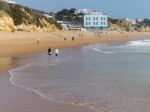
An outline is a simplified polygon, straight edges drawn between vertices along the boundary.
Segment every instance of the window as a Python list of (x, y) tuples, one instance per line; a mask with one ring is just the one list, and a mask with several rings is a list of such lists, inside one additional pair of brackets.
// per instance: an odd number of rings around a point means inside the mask
[(106, 20), (105, 16), (103, 19)]
[(98, 17), (96, 17), (96, 20), (98, 20)]
[(88, 17), (86, 17), (86, 20), (88, 20)]
[(89, 17), (89, 20), (91, 20), (91, 17)]
[(101, 22), (101, 25), (103, 25), (103, 22)]
[(106, 25), (106, 22), (102, 23), (105, 25)]
[(93, 20), (95, 20), (95, 17), (93, 17)]
[(89, 25), (91, 25), (91, 22), (89, 22)]
[(101, 17), (101, 20), (103, 20), (103, 17)]
[(88, 25), (88, 22), (86, 22), (86, 25)]
[(96, 25), (98, 25), (98, 22), (96, 22)]
[(93, 25), (95, 25), (95, 22), (93, 22)]

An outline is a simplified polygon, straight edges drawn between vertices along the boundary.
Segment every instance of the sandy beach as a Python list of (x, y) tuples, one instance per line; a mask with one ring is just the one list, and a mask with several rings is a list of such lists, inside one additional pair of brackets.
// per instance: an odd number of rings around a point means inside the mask
[[(21, 32), (13, 32), (15, 33), (7, 32), (0, 32), (0, 73), (0, 91), (1, 89), (0, 96), (0, 111), (5, 112), (96, 112), (92, 110), (89, 110), (89, 108), (82, 106), (77, 108), (76, 106), (72, 105), (54, 102), (49, 101), (44, 99), (38, 95), (34, 93), (21, 88), (16, 87), (9, 82), (10, 76), (7, 70), (24, 65), (34, 60), (34, 56), (33, 56), (29, 54), (45, 51), (50, 47), (53, 49), (58, 48), (62, 48), (78, 46), (100, 43), (105, 43), (121, 41), (125, 41), (132, 40), (148, 36), (150, 36), (150, 33), (134, 32), (126, 33), (110, 32), (101, 34), (97, 34), (89, 32), (71, 31), (70, 32), (66, 31), (67, 32), (42, 33), (44, 32), (35, 33)], [(39, 44), (38, 45), (37, 40), (41, 40)], [(72, 37), (76, 38), (73, 42)], [(66, 38), (66, 40), (63, 39)]]
[[(146, 35), (150, 35), (150, 33), (142, 33), (134, 32), (128, 33), (110, 32), (101, 34), (97, 34), (89, 32), (71, 31), (65, 31), (67, 32), (63, 32), (45, 33), (40, 32), (38, 33), (18, 32), (10, 33), (12, 32), (0, 32), (0, 56), (2, 57), (19, 55), (24, 53), (28, 53), (35, 52), (44, 51), (48, 49), (48, 47), (55, 48), (62, 48), (76, 46), (80, 46), (88, 44), (101, 43), (117, 41), (121, 41), (128, 40), (140, 37)], [(37, 40), (41, 40), (40, 41), (39, 45), (37, 44)], [(74, 39), (76, 40), (72, 41), (72, 37), (76, 38)], [(63, 39), (67, 38), (66, 39), (66, 40)]]

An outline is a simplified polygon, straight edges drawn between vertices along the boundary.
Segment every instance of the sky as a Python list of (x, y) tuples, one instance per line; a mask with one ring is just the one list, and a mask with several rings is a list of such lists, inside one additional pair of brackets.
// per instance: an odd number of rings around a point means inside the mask
[(56, 12), (59, 11), (64, 8), (86, 8), (91, 9), (102, 12), (106, 14), (111, 17), (118, 18), (150, 18), (150, 0), (13, 0), (20, 4), (31, 7), (36, 9), (40, 9), (40, 10)]

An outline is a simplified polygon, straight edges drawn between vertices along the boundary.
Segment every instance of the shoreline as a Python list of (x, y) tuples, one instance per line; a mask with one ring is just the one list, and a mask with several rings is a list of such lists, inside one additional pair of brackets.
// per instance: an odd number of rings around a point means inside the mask
[[(51, 101), (52, 102), (56, 104), (62, 104), (67, 106), (65, 107), (69, 109), (67, 110), (72, 110), (73, 105), (74, 106), (80, 110), (79, 112), (84, 112), (85, 109), (88, 105), (86, 106), (87, 105), (83, 106), (85, 105), (80, 106), (71, 104), (67, 104), (64, 102), (58, 102), (60, 101), (56, 102), (58, 101), (54, 102), (56, 101), (49, 99), (51, 100), (47, 99), (48, 100), (50, 105), (51, 105)], [(17, 82), (16, 85), (14, 84), (12, 85), (14, 85), (20, 88), (20, 89), (24, 89), (23, 90), (31, 92), (31, 93), (34, 97), (35, 94), (41, 95), (38, 97), (43, 96), (41, 93), (39, 93), (38, 89), (36, 90), (33, 89), (29, 87), (29, 88), (25, 86), (20, 85), (22, 84), (17, 85)], [(48, 56), (47, 54), (44, 53), (46, 52), (42, 53), (40, 53), (40, 55), (34, 54), (33, 54), (35, 57), (36, 58), (41, 56), (42, 58), (45, 58), (43, 55)], [(97, 111), (94, 111), (94, 108), (93, 111), (91, 110), (93, 109), (90, 110), (89, 106), (87, 110), (85, 111), (87, 112), (95, 112)], [(31, 99), (28, 98), (30, 97), (24, 97), (28, 99), (26, 100), (27, 102), (31, 100)], [(53, 109), (54, 108), (59, 108), (61, 107), (57, 107), (57, 105), (54, 105)], [(102, 106), (98, 106), (103, 109), (103, 104), (99, 104)], [(44, 104), (41, 104), (43, 105), (40, 105), (42, 108)], [(48, 110), (45, 111), (47, 112), (49, 110), (50, 110), (52, 109), (48, 109)], [(61, 111), (52, 111), (55, 112), (59, 112)], [(33, 104), (38, 104), (36, 102)], [(33, 106), (33, 111), (35, 109)], [(67, 111), (63, 111), (61, 112), (66, 112)], [(80, 108), (84, 108), (83, 110)], [(35, 112), (39, 112), (41, 111), (37, 111)], [(69, 51), (67, 50), (66, 50), (67, 52)], [(31, 56), (27, 57), (30, 58), (30, 57)], [(44, 97), (42, 99), (44, 100), (46, 99), (43, 99)], [(100, 112), (98, 110), (97, 112)], [(77, 54), (79, 53), (74, 53)], [(76, 112), (78, 111), (73, 111)], [(87, 50), (89, 50), (88, 48)], [(66, 52), (65, 54), (67, 54)], [(32, 56), (31, 58), (33, 58)], [(24, 65), (23, 67), (25, 67)], [(42, 77), (44, 77), (43, 75)], [(32, 110), (31, 112), (33, 112)], [(33, 70), (34, 72), (34, 69)], [(42, 54), (42, 56), (41, 55)]]
[[(87, 45), (92, 44), (103, 43), (107, 43), (121, 41), (125, 41), (129, 40), (136, 39), (143, 36), (150, 36), (150, 33), (138, 32), (121, 33), (119, 32), (109, 32), (105, 34), (99, 34), (95, 35), (95, 33), (78, 31), (66, 31), (62, 32), (45, 33), (41, 32), (36, 33), (22, 32), (17, 32), (13, 33), (9, 32), (0, 32), (1, 37), (0, 38), (0, 57), (4, 57), (15, 56), (23, 54), (30, 53), (45, 51), (50, 47), (53, 49), (58, 48), (65, 48), (70, 47)], [(73, 42), (72, 38), (73, 36), (75, 40)], [(39, 44), (36, 42), (39, 41)]]
[[(11, 67), (4, 71), (6, 72), (0, 72), (0, 84), (1, 82), (0, 88), (1, 92), (0, 97), (2, 100), (0, 101), (0, 105), (1, 111), (5, 111), (10, 112), (14, 111), (17, 112), (39, 112), (47, 112), (51, 111), (56, 112), (71, 112), (69, 111), (76, 112), (96, 112), (92, 109), (90, 109), (86, 106), (81, 106), (69, 104), (61, 102), (59, 102), (44, 98), (42, 96), (38, 91), (35, 91), (29, 88), (25, 88), (21, 86), (19, 86), (11, 80), (12, 80), (12, 74), (10, 74), (10, 71), (19, 67), (24, 67), (24, 66), (29, 63), (27, 62), (34, 63), (35, 60), (33, 59), (36, 57), (40, 57), (35, 53), (30, 53), (32, 54), (28, 54), (17, 56), (15, 56), (15, 60), (8, 64), (9, 67), (11, 64)], [(10, 61), (13, 58), (9, 59)], [(4, 61), (7, 61), (8, 59), (7, 60)]]
[[(53, 102), (49, 100), (46, 100), (41, 97), (39, 97), (39, 95), (25, 89), (21, 88), (19, 88), (11, 84), (10, 79), (11, 78), (8, 72), (9, 69), (13, 69), (13, 68), (21, 66), (31, 61), (35, 57), (30, 56), (30, 52), (31, 54), (35, 54), (37, 52), (46, 51), (50, 43), (52, 47), (53, 48), (64, 48), (68, 47), (81, 46), (90, 44), (105, 43), (116, 42), (121, 41), (125, 41), (142, 38), (142, 37), (146, 36), (150, 36), (150, 33), (129, 33), (127, 37), (126, 38), (124, 34), (117, 33), (111, 34), (104, 34), (103, 33), (101, 37), (91, 37), (95, 33), (85, 32), (84, 37), (79, 37), (81, 38), (75, 37), (75, 41), (72, 41), (71, 37), (77, 35), (82, 32), (69, 32), (41, 33), (33, 33), (21, 32), (17, 32), (13, 35), (10, 33), (5, 33), (4, 31), (4, 36), (9, 35), (9, 37), (5, 38), (0, 38), (0, 62), (2, 62), (0, 65), (1, 69), (6, 69), (4, 73), (4, 75), (1, 75), (0, 80), (1, 84), (0, 88), (2, 91), (2, 95), (1, 93), (0, 98), (3, 100), (0, 102), (1, 106), (0, 107), (2, 111), (12, 112), (10, 111), (20, 112), (20, 111), (24, 112), (28, 111), (29, 112), (35, 112), (33, 111), (40, 112), (49, 112), (50, 110), (54, 112), (59, 112), (63, 111), (66, 112), (70, 112), (70, 110), (73, 112), (95, 112), (91, 109), (90, 111), (88, 107), (81, 106), (81, 107), (68, 104), (59, 103), (57, 102)], [(40, 45), (37, 45), (36, 41), (39, 37), (41, 40), (39, 41), (41, 41)], [(64, 37), (68, 38), (67, 39), (64, 43)], [(52, 36), (56, 37), (54, 39), (48, 36)], [(9, 48), (6, 46), (10, 44)], [(6, 51), (2, 51), (6, 49), (4, 48), (8, 49)], [(19, 36), (21, 36), (22, 34), (22, 38), (18, 37)], [(28, 61), (28, 58), (32, 58), (30, 59)], [(0, 74), (2, 74), (1, 71)], [(17, 99), (18, 101), (15, 100)]]

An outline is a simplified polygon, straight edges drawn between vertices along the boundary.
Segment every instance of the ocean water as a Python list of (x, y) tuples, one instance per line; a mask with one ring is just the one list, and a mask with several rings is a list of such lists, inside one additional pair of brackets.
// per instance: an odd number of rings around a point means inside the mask
[(56, 102), (79, 106), (85, 106), (94, 111), (99, 112), (150, 112), (150, 49), (150, 40), (147, 39), (143, 40), (138, 40), (127, 42), (123, 42), (107, 44), (100, 44), (85, 46), (84, 47), (70, 48), (60, 50), (60, 54), (58, 57), (52, 56), (53, 57), (48, 56), (45, 52), (39, 54), (33, 55), (35, 61), (24, 66), (12, 69), (8, 72), (11, 74), (10, 82), (14, 85), (36, 93), (42, 97), (49, 100)]

